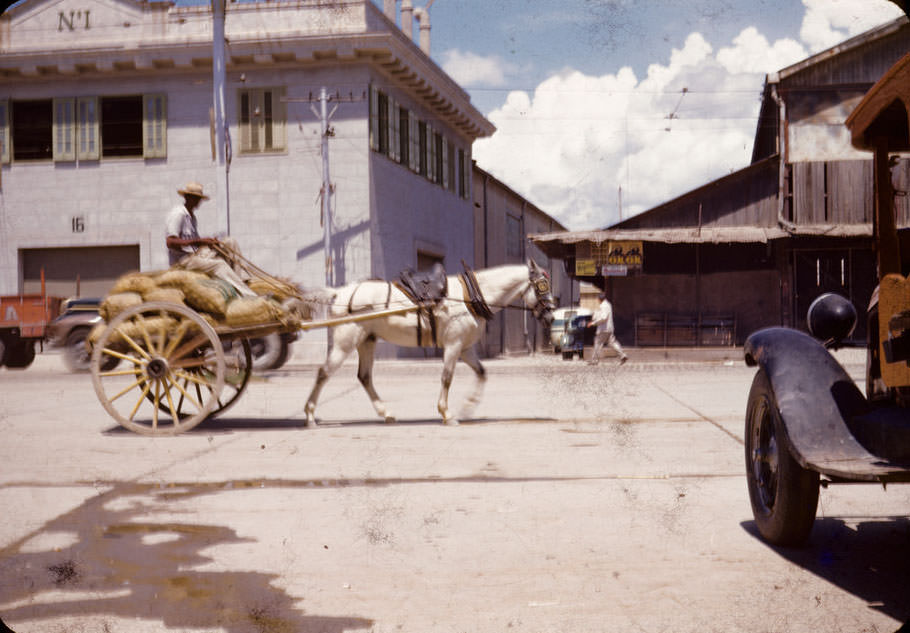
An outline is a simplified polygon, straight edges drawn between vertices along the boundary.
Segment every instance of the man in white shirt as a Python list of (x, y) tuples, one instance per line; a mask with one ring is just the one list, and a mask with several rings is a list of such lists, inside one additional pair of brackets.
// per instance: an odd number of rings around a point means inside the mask
[(166, 225), (166, 241), (169, 257), (169, 264), (189, 270), (204, 272), (227, 282), (236, 289), (241, 296), (257, 296), (241, 279), (229, 264), (210, 247), (218, 242), (217, 238), (199, 236), (195, 211), (201, 202), (208, 199), (200, 183), (191, 182), (177, 192), (184, 197), (184, 204), (173, 207), (167, 216)]
[(612, 305), (607, 299), (606, 293), (600, 293), (601, 303), (587, 327), (596, 327), (594, 346), (590, 364), (598, 364), (603, 345), (607, 343), (617, 352), (620, 358), (620, 365), (625, 363), (628, 358), (615, 336), (614, 329)]

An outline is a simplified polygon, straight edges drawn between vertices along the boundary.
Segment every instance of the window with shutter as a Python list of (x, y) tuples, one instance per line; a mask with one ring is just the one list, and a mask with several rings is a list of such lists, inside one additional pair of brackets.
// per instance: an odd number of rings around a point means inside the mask
[(79, 97), (76, 102), (77, 136), (77, 157), (81, 160), (94, 160), (100, 158), (99, 132), (98, 109), (98, 97)]
[(239, 94), (240, 108), (240, 117), (239, 124), (241, 136), (241, 153), (264, 153), (281, 151), (285, 149), (286, 110), (283, 98), (285, 93), (284, 88), (257, 89), (241, 90)]
[(143, 96), (143, 155), (147, 158), (161, 158), (167, 156), (167, 144), (166, 140), (167, 124), (166, 96), (161, 94), (148, 94)]
[(53, 103), (53, 110), (54, 114), (52, 135), (53, 161), (74, 161), (76, 157), (75, 146), (75, 98), (54, 98)]

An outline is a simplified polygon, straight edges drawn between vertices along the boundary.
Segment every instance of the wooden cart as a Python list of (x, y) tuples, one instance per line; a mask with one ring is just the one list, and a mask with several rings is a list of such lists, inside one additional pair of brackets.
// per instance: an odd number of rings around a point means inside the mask
[[(94, 388), (103, 407), (123, 427), (144, 435), (175, 435), (191, 429), (204, 420), (221, 414), (232, 406), (244, 392), (249, 382), (253, 367), (249, 340), (275, 333), (303, 331), (410, 312), (419, 309), (417, 305), (347, 315), (333, 319), (313, 320), (291, 315), (279, 315), (268, 321), (239, 327), (215, 323), (211, 317), (183, 304), (158, 301), (147, 301), (124, 310), (111, 319), (92, 343), (91, 369)], [(306, 301), (294, 286), (269, 275), (235, 252), (223, 251), (222, 255), (240, 263), (249, 276), (281, 288), (284, 294)]]
[[(146, 302), (125, 310), (109, 322), (93, 346), (91, 369), (95, 391), (105, 410), (123, 427), (144, 435), (175, 435), (189, 430), (204, 420), (221, 414), (233, 405), (247, 388), (252, 371), (252, 358), (248, 339), (291, 330), (308, 330), (414, 311), (419, 307), (411, 306), (349, 315), (333, 319), (290, 322), (276, 321), (242, 327), (214, 326), (200, 313), (185, 305), (165, 302)], [(115, 369), (105, 370), (113, 357), (121, 361)]]

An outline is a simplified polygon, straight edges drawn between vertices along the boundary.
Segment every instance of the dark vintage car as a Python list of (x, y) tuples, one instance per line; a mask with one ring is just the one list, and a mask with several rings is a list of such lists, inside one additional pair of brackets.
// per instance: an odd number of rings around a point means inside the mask
[[(85, 372), (90, 370), (91, 354), (86, 345), (86, 339), (94, 326), (102, 321), (99, 311), (101, 298), (78, 298), (65, 301), (60, 315), (49, 324), (48, 335), (51, 346), (62, 348), (64, 363), (71, 372)], [(296, 332), (275, 334), (249, 339), (251, 349), (254, 372), (281, 368), (287, 361), (290, 354), (290, 344), (298, 337)], [(100, 369), (107, 371), (114, 368), (118, 363), (116, 358), (108, 357), (107, 363)]]
[(810, 536), (817, 510), (820, 486), (861, 483), (884, 484), (910, 482), (910, 277), (910, 253), (898, 234), (895, 216), (895, 192), (890, 169), (893, 154), (910, 151), (908, 116), (910, 109), (910, 55), (905, 56), (877, 82), (855, 108), (846, 121), (854, 148), (873, 151), (875, 248), (877, 259), (876, 288), (866, 314), (868, 345), (864, 391), (828, 351), (850, 335), (859, 312), (848, 299), (833, 294), (821, 295), (810, 306), (807, 321), (811, 335), (792, 328), (772, 327), (753, 332), (744, 344), (745, 361), (757, 370), (748, 399), (745, 423), (745, 455), (746, 477), (756, 529), (766, 541), (778, 545), (800, 545)]
[(589, 314), (575, 316), (571, 319), (560, 339), (559, 351), (560, 351), (564, 360), (571, 360), (576, 353), (580, 361), (584, 356), (584, 347), (593, 345), (595, 333), (595, 328), (588, 326), (593, 316)]

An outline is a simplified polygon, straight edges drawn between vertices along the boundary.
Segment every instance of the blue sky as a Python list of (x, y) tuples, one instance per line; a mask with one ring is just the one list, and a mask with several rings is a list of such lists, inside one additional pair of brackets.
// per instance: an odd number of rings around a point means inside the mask
[[(573, 230), (604, 227), (666, 201), (749, 164), (764, 76), (902, 15), (896, 4), (883, 0), (431, 0), (432, 57), (471, 94), (472, 101), (498, 128), (493, 137), (475, 142), (474, 153), (477, 163)], [(429, 0), (414, 0), (415, 6), (425, 6)]]

